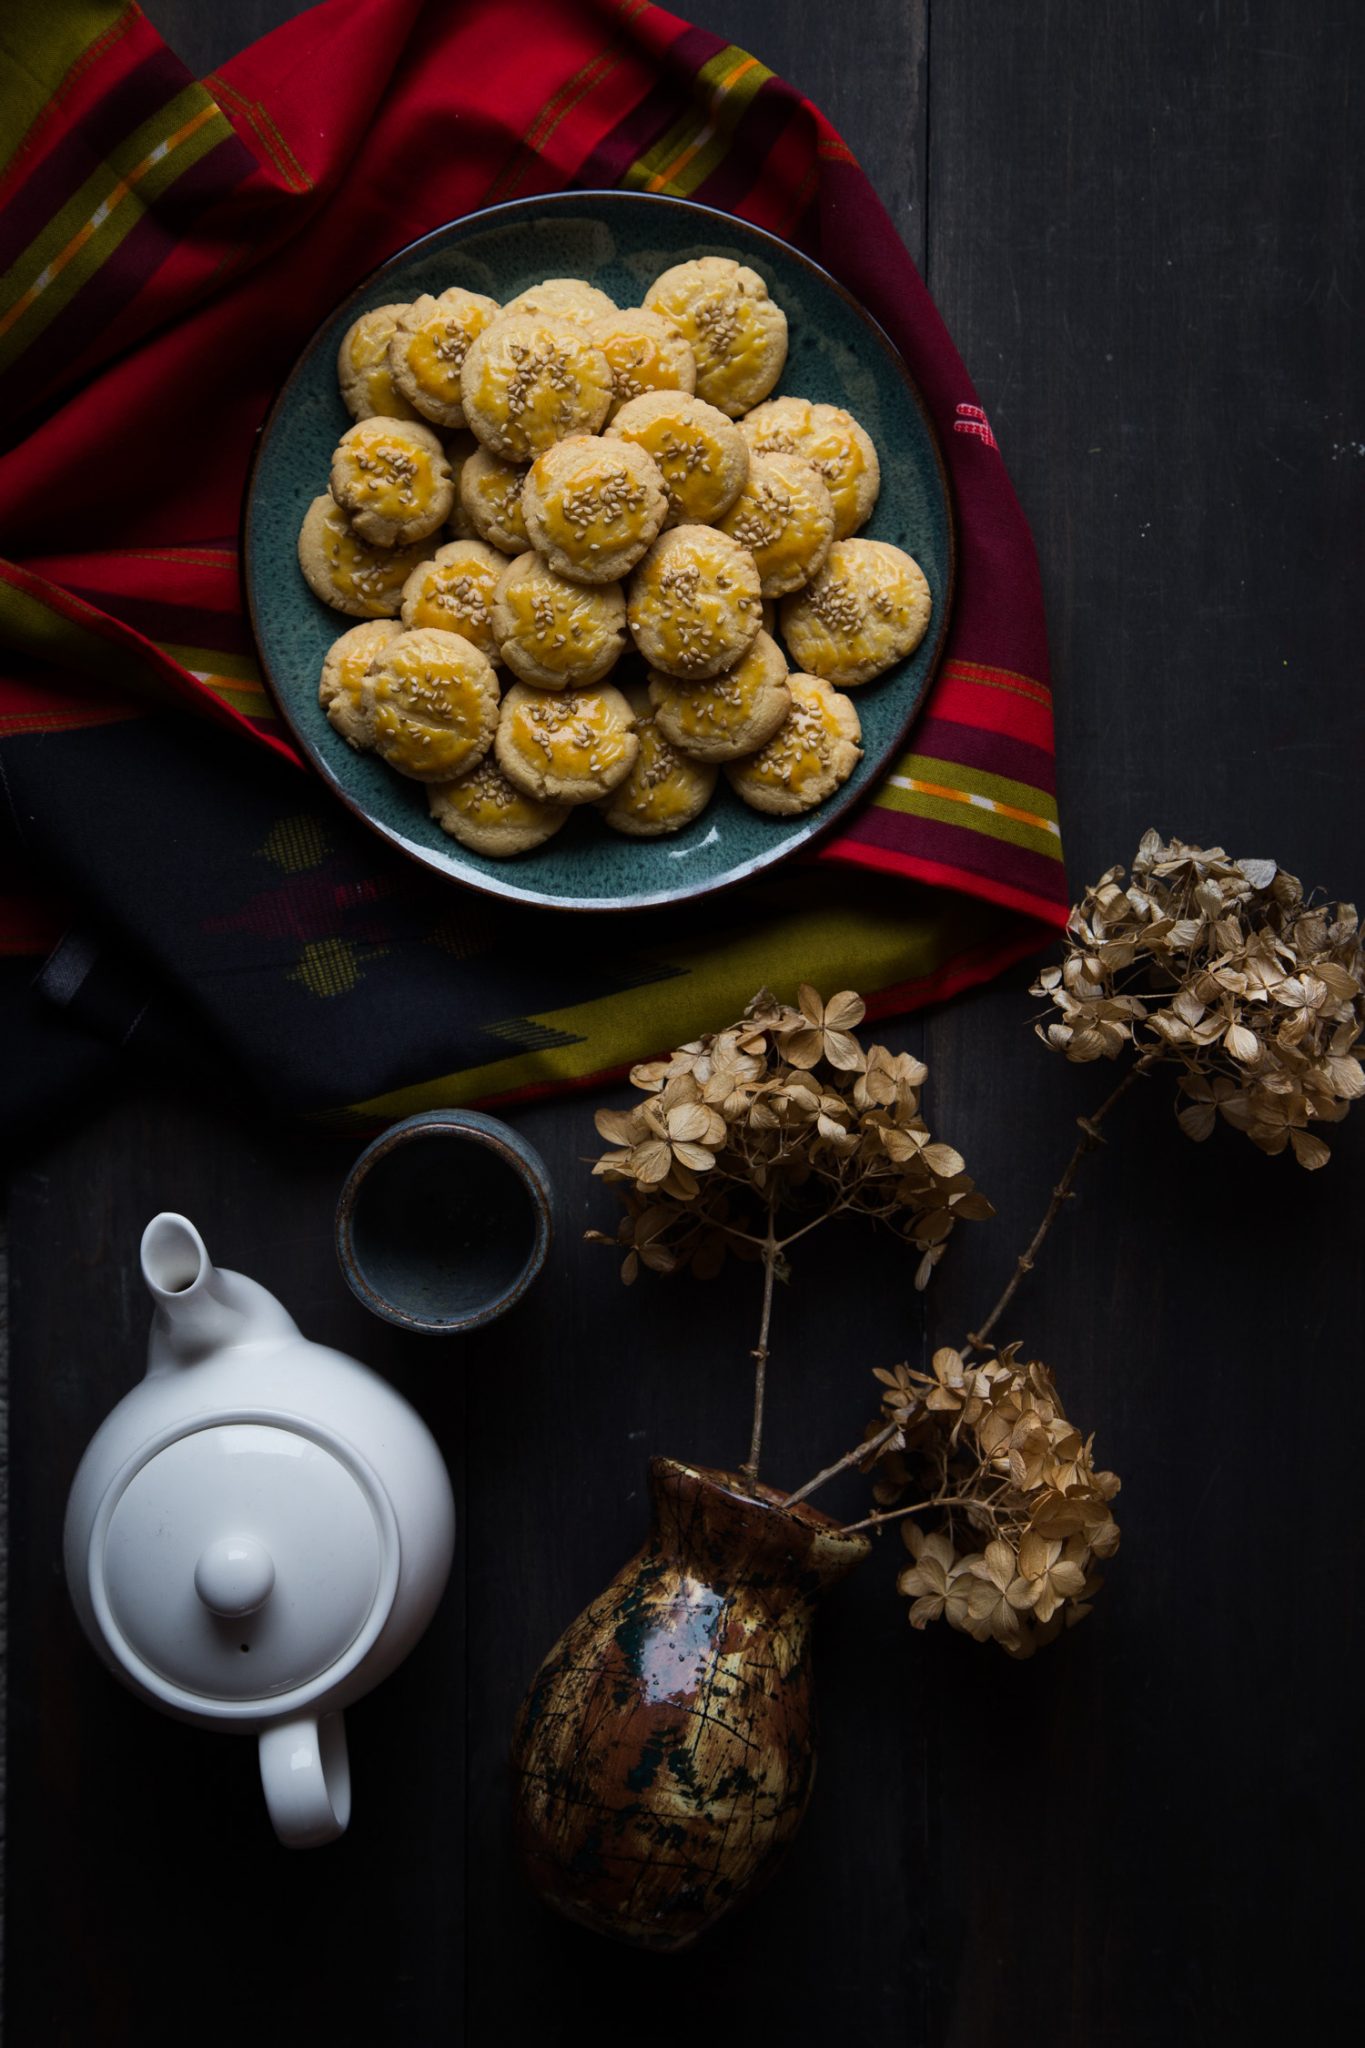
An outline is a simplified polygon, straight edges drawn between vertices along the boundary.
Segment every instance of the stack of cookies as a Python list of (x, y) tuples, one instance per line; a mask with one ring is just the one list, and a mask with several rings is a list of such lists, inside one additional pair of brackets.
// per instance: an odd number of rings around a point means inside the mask
[(609, 829), (640, 838), (677, 832), (706, 808), (722, 771), (745, 804), (781, 816), (812, 810), (844, 783), (861, 757), (859, 717), (848, 695), (913, 652), (929, 625), (930, 590), (915, 560), (891, 544), (857, 538), (880, 488), (877, 449), (847, 410), (773, 392), (787, 357), (787, 320), (757, 273), (727, 258), (701, 257), (664, 271), (638, 308), (621, 308), (584, 280), (550, 279), (502, 305), (462, 286), (362, 314), (339, 349), (340, 393), (355, 422), (335, 447), (328, 492), (311, 503), (298, 541), (302, 572), (319, 599), (359, 620), (326, 654), (318, 699), (339, 734), (426, 786), (433, 818), (466, 847), (499, 859), (545, 843), (577, 806), (595, 805)]

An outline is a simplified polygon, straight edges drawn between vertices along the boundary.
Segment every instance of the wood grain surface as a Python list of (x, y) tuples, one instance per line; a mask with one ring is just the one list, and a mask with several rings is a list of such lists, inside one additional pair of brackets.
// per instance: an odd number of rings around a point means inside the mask
[[(516, 1705), (541, 1656), (641, 1541), (649, 1453), (729, 1465), (745, 1450), (755, 1276), (620, 1289), (612, 1257), (579, 1241), (612, 1207), (585, 1169), (593, 1103), (574, 1097), (515, 1116), (552, 1167), (562, 1218), (547, 1277), (514, 1317), (462, 1342), (407, 1337), (370, 1319), (341, 1284), (330, 1221), (351, 1148), (268, 1127), (233, 1102), (133, 1088), (17, 1166), (12, 1185), (10, 2040), (28, 2045), (560, 2043), (588, 2025), (659, 2047), (713, 2037), (990, 2048), (1263, 2040), (1281, 2025), (1335, 2039), (1362, 2016), (1349, 1881), (1360, 1817), (1346, 1794), (1362, 1713), (1353, 1606), (1359, 1571), (1364, 1112), (1338, 1134), (1332, 1166), (1310, 1177), (1224, 1133), (1197, 1149), (1176, 1130), (1162, 1082), (1127, 1103), (1013, 1317), (1123, 1481), (1123, 1547), (1092, 1619), (1030, 1665), (905, 1620), (894, 1539), (828, 1601), (816, 1647), (824, 1746), (811, 1813), (784, 1876), (702, 1948), (673, 1960), (611, 1948), (547, 1914), (525, 1891), (511, 1859), (505, 1753)], [(826, 108), (890, 205), (977, 382), (1039, 543), (1056, 669), (1062, 815), (1074, 883), (1130, 855), (1144, 826), (1266, 855), (1337, 894), (1365, 896), (1360, 819), (1361, 181), (1358, 98), (1365, 14), (1352, 0), (1026, 0), (1007, 8), (953, 0), (706, 0), (692, 15), (751, 49)], [(75, 1628), (59, 1567), (63, 1499), (88, 1434), (140, 1370), (148, 1314), (134, 1266), (139, 1229), (160, 1206), (192, 1215), (216, 1257), (275, 1288), (306, 1330), (388, 1371), (431, 1421), (451, 1464), (460, 1515), (456, 1576), (438, 1620), (407, 1666), (349, 1715), (356, 1819), (337, 1848), (288, 1857), (271, 1841), (250, 1748), (157, 1718), (105, 1677)], [(884, 1245), (853, 1234), (816, 1245), (776, 1304), (765, 1476), (797, 1482), (858, 1433), (874, 1395), (868, 1370), (960, 1334), (998, 1290), (1105, 1078), (1042, 1053), (1024, 973), (884, 1035), (929, 1060), (926, 1112), (997, 1202), (1000, 1220), (961, 1233), (925, 1300)], [(286, 0), (147, 0), (156, 24), (199, 70), (293, 11)]]

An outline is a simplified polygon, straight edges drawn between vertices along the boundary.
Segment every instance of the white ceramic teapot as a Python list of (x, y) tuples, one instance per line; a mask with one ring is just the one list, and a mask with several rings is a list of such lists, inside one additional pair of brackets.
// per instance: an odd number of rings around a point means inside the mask
[(241, 1274), (214, 1269), (197, 1230), (184, 1217), (166, 1212), (149, 1223), (141, 1241), (141, 1269), (155, 1304), (146, 1377), (110, 1413), (86, 1450), (71, 1490), (65, 1525), (65, 1574), (80, 1620), (99, 1653), (126, 1685), (162, 1709), (205, 1726), (257, 1735), (265, 1798), (279, 1839), (300, 1848), (334, 1839), (346, 1829), (352, 1797), (341, 1708), (374, 1687), (415, 1644), (442, 1596), (453, 1553), (454, 1505), (447, 1471), (434, 1440), (412, 1407), (377, 1374), (337, 1351), (309, 1342), (272, 1294)]

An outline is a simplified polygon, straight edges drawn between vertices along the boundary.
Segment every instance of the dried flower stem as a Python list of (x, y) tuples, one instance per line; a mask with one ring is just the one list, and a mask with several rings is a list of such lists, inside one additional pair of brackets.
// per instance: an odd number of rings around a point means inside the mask
[(1147, 1051), (1135, 1061), (1118, 1085), (1093, 1113), (1076, 1119), (1082, 1134), (1060, 1179), (1054, 1188), (1048, 1207), (1025, 1251), (1019, 1255), (1010, 1279), (987, 1317), (969, 1334), (961, 1352), (964, 1359), (974, 1350), (981, 1349), (1013, 1298), (1024, 1278), (1032, 1269), (1043, 1244), (1064, 1205), (1071, 1197), (1074, 1183), (1085, 1158), (1103, 1142), (1099, 1126), (1139, 1077), (1146, 1072), (1159, 1056), (1155, 1051)]
[(849, 1534), (877, 1528), (882, 1524), (935, 1507), (981, 1507), (981, 1501), (960, 1494), (939, 1494), (902, 1507), (875, 1512), (859, 1522), (843, 1525), (840, 1533)]
[(875, 1456), (896, 1435), (899, 1426), (893, 1422), (871, 1437), (865, 1440), (820, 1472), (798, 1489), (784, 1497), (782, 1506), (791, 1506), (803, 1500), (840, 1472), (866, 1458)]
[[(1053, 1225), (1072, 1192), (1081, 1165), (1086, 1156), (1103, 1142), (1099, 1126), (1140, 1076), (1160, 1057), (1153, 1049), (1137, 1058), (1119, 1083), (1092, 1115), (1076, 1119), (1082, 1134), (1061, 1177), (1054, 1188), (1049, 1205), (1026, 1250), (1018, 1257), (1012, 1276), (990, 1312), (961, 1348), (960, 1357), (965, 1361), (974, 1349), (981, 1349), (1032, 1266)], [(867, 1453), (883, 1446), (895, 1432), (894, 1425), (850, 1450), (786, 1498), (784, 1506), (808, 1497), (841, 1471), (861, 1461)], [(846, 1533), (872, 1526), (882, 1520), (917, 1511), (909, 1507), (887, 1515), (875, 1515), (846, 1528)], [(922, 1502), (918, 1506), (959, 1504), (955, 1502)]]
[(752, 1480), (757, 1477), (763, 1428), (769, 1333), (779, 1246), (775, 1234), (773, 1209), (770, 1205), (768, 1213), (768, 1228), (763, 1251), (764, 1287), (758, 1344), (752, 1352), (755, 1368), (753, 1412), (749, 1454), (741, 1469), (742, 1474)]

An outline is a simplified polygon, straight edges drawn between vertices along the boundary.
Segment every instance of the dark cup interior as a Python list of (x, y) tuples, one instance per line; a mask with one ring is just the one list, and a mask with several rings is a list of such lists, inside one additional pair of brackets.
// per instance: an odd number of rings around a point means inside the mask
[(522, 1174), (503, 1152), (461, 1132), (433, 1130), (410, 1134), (375, 1156), (350, 1189), (350, 1251), (360, 1279), (381, 1303), (425, 1325), (463, 1326), (497, 1312), (517, 1291), (537, 1251), (539, 1214)]

